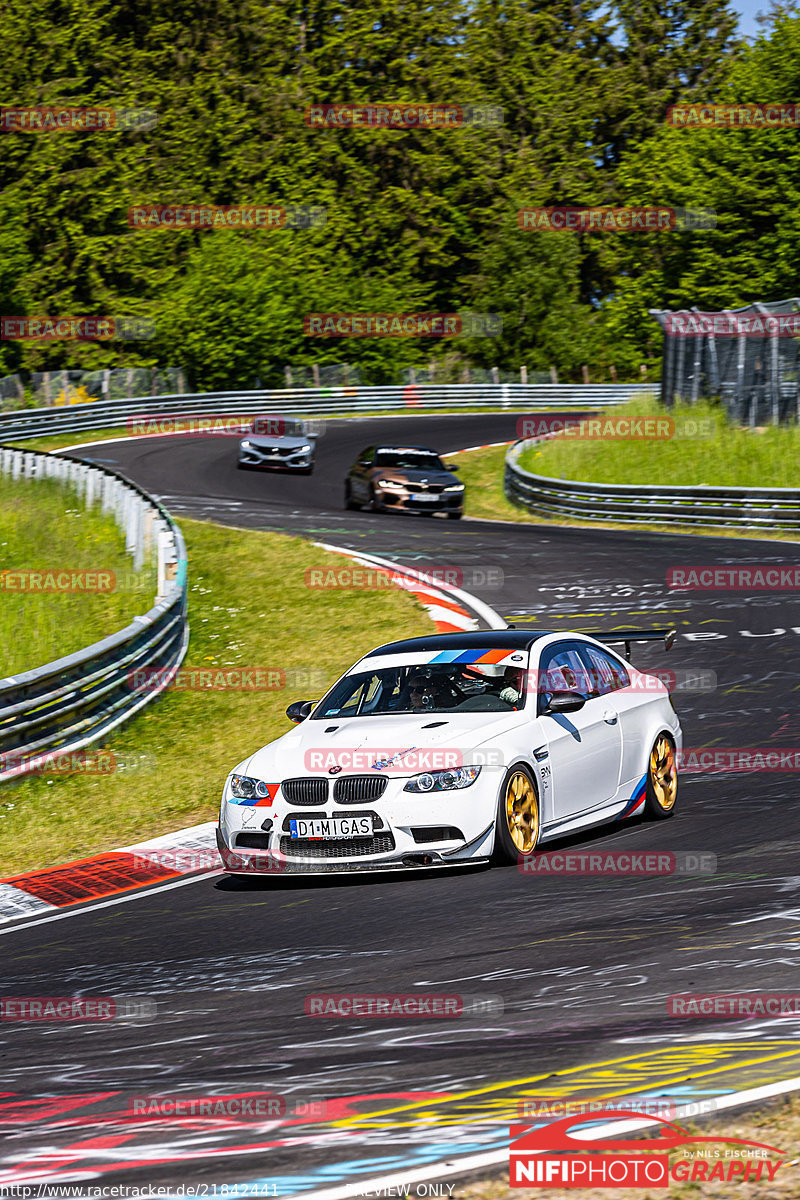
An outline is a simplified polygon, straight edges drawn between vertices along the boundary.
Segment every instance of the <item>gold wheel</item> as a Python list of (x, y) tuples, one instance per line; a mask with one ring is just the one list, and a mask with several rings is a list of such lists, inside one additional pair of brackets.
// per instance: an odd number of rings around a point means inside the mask
[(539, 833), (539, 821), (538, 804), (535, 789), (527, 773), (521, 770), (515, 770), (507, 781), (505, 793), (505, 813), (508, 832), (515, 849), (522, 854), (530, 854), (536, 846)]
[(660, 734), (651, 751), (649, 766), (650, 786), (653, 798), (660, 809), (665, 813), (671, 811), (675, 804), (678, 784), (674, 745), (666, 735)]

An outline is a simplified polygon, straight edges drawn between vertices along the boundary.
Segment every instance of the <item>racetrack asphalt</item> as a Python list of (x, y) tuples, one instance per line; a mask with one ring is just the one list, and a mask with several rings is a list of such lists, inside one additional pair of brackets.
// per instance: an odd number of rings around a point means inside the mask
[[(521, 1100), (616, 1094), (698, 1100), (800, 1073), (800, 1018), (725, 1020), (668, 1017), (667, 997), (678, 993), (793, 992), (800, 959), (800, 807), (796, 772), (685, 774), (675, 816), (658, 824), (634, 820), (567, 840), (558, 847), (581, 851), (684, 851), (717, 856), (713, 875), (532, 877), (511, 867), (385, 877), (243, 881), (218, 874), (119, 904), (9, 927), (0, 943), (3, 996), (140, 995), (156, 1001), (156, 1017), (104, 1023), (5, 1021), (0, 1026), (5, 1098), (0, 1099), (0, 1185), (33, 1181), (101, 1185), (205, 1186), (207, 1196), (248, 1182), (268, 1194), (295, 1194), (430, 1163), (431, 1179), (455, 1156), (503, 1146)], [(514, 438), (515, 414), (330, 421), (311, 478), (235, 470), (236, 443), (228, 438), (170, 438), (122, 442), (75, 450), (81, 457), (115, 468), (161, 498), (171, 513), (252, 528), (276, 529), (382, 556), (415, 568), (459, 566), (467, 588), (519, 627), (592, 630), (615, 626), (676, 625), (675, 649), (633, 648), (636, 665), (715, 673), (716, 690), (676, 694), (686, 748), (795, 747), (797, 736), (800, 613), (795, 592), (670, 592), (665, 577), (670, 566), (793, 564), (799, 559), (793, 543), (660, 534), (344, 512), (343, 473), (362, 447), (380, 441), (430, 445), (442, 452)], [(439, 993), (493, 998), (491, 1010), (454, 1019), (307, 1017), (306, 997), (326, 993)], [(276, 1097), (280, 1115), (247, 1124), (233, 1119), (142, 1116), (142, 1097), (199, 1098), (266, 1094)]]

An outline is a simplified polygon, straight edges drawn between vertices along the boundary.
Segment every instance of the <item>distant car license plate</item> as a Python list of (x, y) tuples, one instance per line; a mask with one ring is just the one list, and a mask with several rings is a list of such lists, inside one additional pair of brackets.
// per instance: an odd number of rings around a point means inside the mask
[(437, 495), (433, 495), (425, 493), (412, 493), (410, 498), (414, 501), (431, 502), (437, 502), (440, 497)]
[(293, 839), (337, 839), (364, 836), (371, 836), (373, 831), (371, 816), (363, 816), (352, 818), (290, 819), (290, 834)]

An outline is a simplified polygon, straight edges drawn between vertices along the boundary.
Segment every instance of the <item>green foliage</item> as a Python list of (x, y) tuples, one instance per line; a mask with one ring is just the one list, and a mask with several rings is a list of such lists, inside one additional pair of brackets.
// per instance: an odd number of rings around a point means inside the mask
[[(197, 387), (281, 382), (284, 365), (350, 361), (370, 383), (396, 379), (403, 366), (441, 359), (478, 365), (557, 367), (562, 378), (578, 378), (585, 362), (596, 379), (613, 365), (621, 378), (637, 378), (640, 363), (655, 364), (661, 339), (646, 309), (679, 303), (713, 307), (797, 291), (797, 138), (792, 131), (685, 133), (663, 126), (668, 104), (688, 100), (791, 98), (800, 92), (800, 19), (782, 14), (753, 48), (738, 42), (728, 0), (618, 0), (608, 7), (589, 0), (443, 0), (435, 6), (415, 0), (264, 2), (260, 0), (177, 0), (8, 0), (0, 16), (4, 103), (150, 108), (159, 116), (152, 129), (0, 135), (0, 305), (11, 315), (147, 315), (157, 320), (157, 338), (141, 342), (0, 344), (0, 371), (166, 364), (185, 367)], [(424, 339), (316, 339), (303, 335), (302, 319), (307, 311), (458, 311), (465, 308), (501, 313), (504, 336), (455, 344)], [(518, 208), (564, 204), (708, 204), (720, 215), (712, 232), (547, 235), (518, 229)], [(319, 229), (142, 231), (129, 227), (128, 210), (139, 204), (309, 204), (326, 208), (328, 223)], [(502, 108), (500, 126), (404, 130), (312, 127), (303, 117), (308, 107), (330, 102), (476, 104)]]

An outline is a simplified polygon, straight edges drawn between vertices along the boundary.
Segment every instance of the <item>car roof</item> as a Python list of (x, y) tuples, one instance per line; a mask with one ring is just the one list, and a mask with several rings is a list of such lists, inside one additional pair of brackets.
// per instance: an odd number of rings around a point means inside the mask
[(441, 634), (408, 639), (385, 644), (374, 649), (363, 657), (367, 658), (389, 654), (434, 650), (464, 650), (473, 648), (500, 649), (528, 649), (540, 638), (551, 636), (552, 631), (540, 631), (533, 633), (529, 630), (504, 630), (473, 631), (459, 634)]
[(407, 445), (389, 444), (382, 444), (374, 447), (376, 453), (381, 451), (400, 452), (419, 452), (432, 454), (439, 457), (439, 452), (428, 447)]

